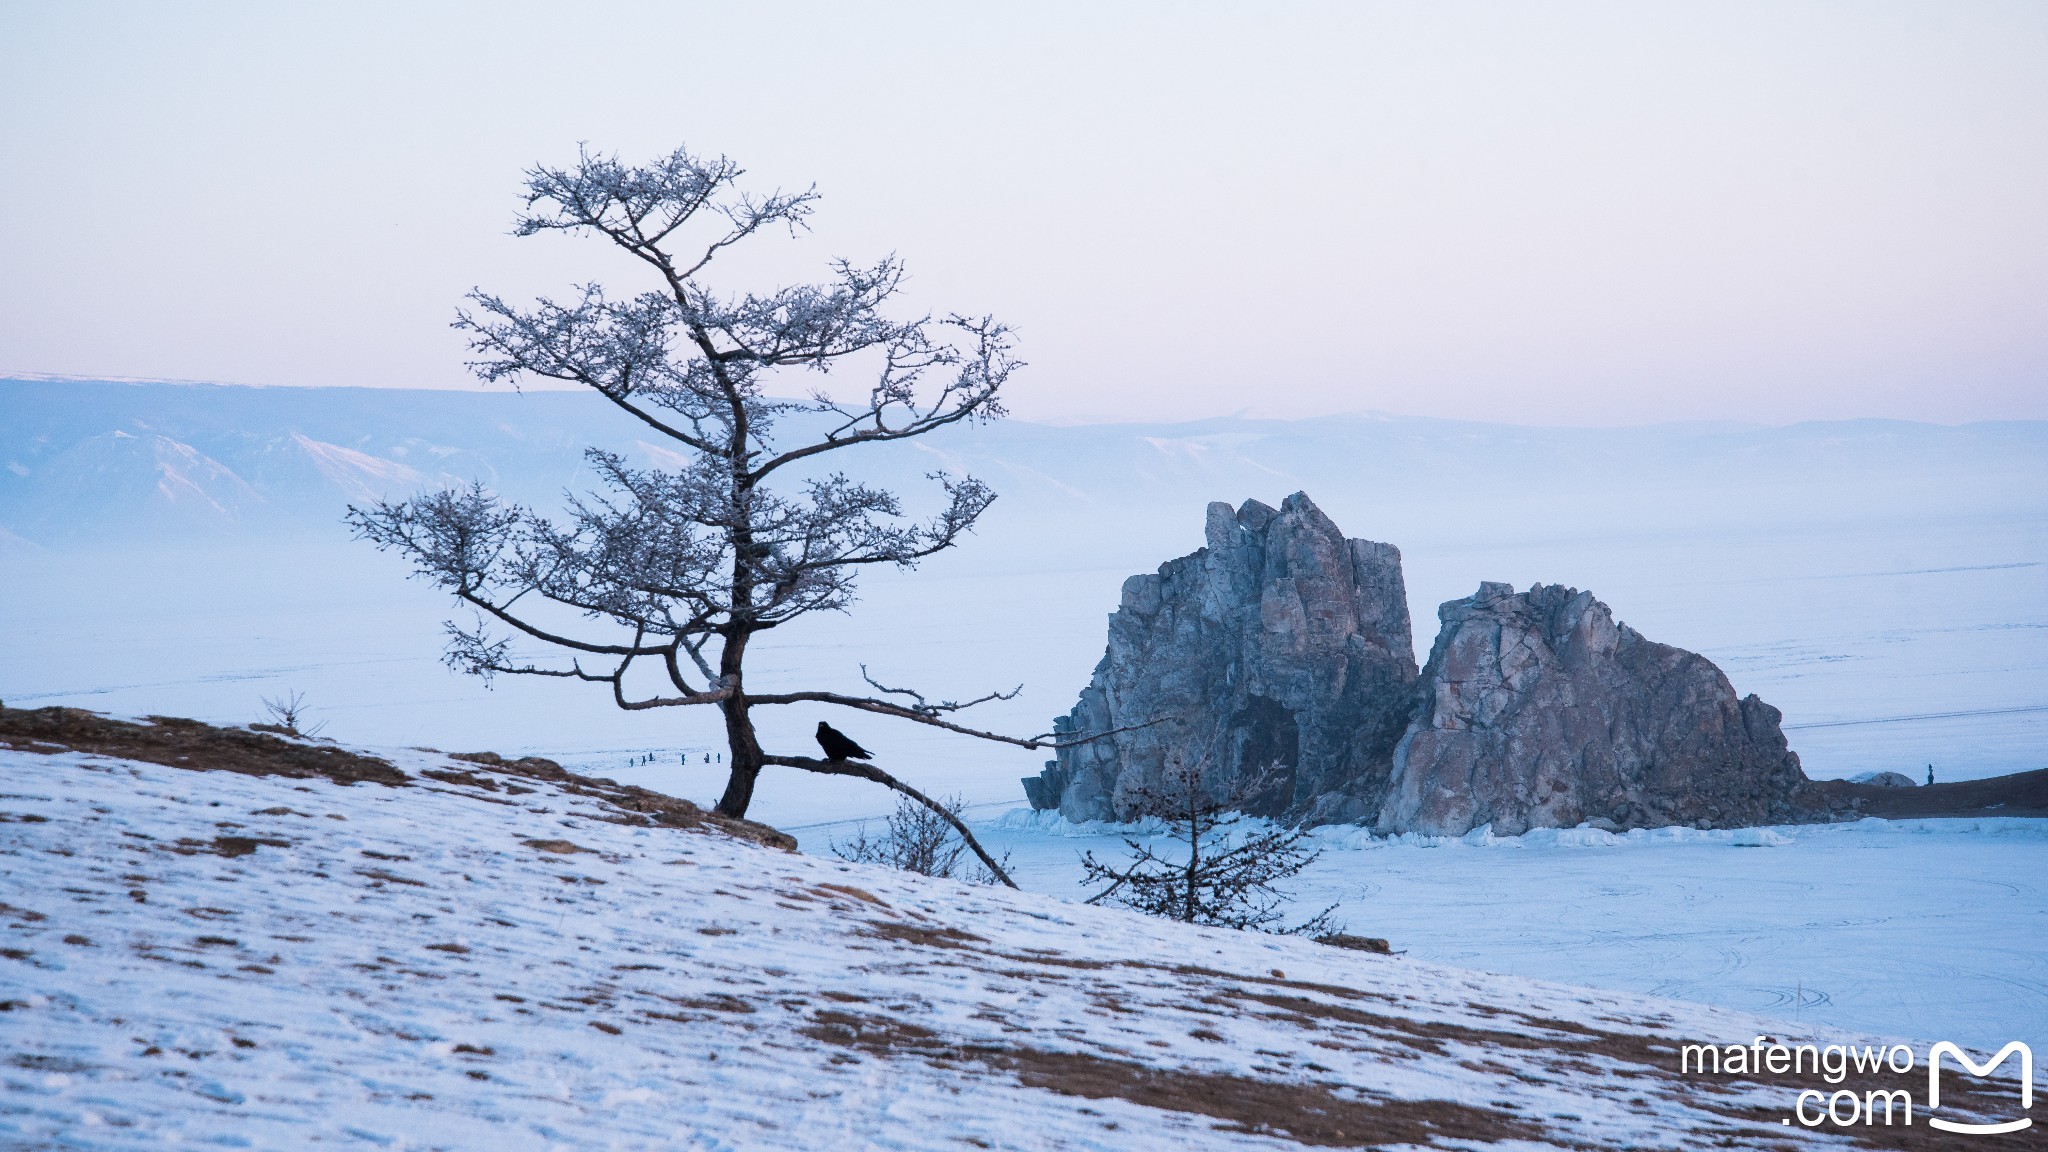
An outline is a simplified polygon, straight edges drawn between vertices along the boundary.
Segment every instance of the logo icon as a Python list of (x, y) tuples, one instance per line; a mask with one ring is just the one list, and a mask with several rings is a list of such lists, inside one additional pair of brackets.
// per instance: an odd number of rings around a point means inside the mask
[[(1992, 1058), (1980, 1065), (1954, 1043), (1945, 1041), (1933, 1045), (1929, 1053), (1929, 1081), (1928, 1106), (1931, 1110), (1939, 1107), (1941, 1060), (1944, 1053), (1950, 1055), (1972, 1075), (1985, 1078), (2011, 1054), (2018, 1052), (2020, 1065), (2020, 1101), (2022, 1111), (2030, 1110), (2033, 1098), (2033, 1071), (2031, 1050), (2026, 1044), (2016, 1041), (2009, 1043)], [(1982, 1124), (1963, 1123), (1930, 1117), (1928, 1123), (1938, 1130), (1964, 1134), (2000, 1134), (2024, 1130), (2032, 1124), (2030, 1116), (2000, 1123)]]

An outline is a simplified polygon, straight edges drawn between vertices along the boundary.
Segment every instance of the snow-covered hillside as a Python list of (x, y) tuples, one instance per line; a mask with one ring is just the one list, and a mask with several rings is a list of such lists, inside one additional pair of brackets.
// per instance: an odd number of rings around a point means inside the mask
[[(262, 750), (134, 750), (195, 767), (216, 758), (239, 772), (194, 770), (16, 741), (0, 754), (0, 1010), (0, 1142), (16, 1147), (157, 1148), (175, 1144), (272, 1148), (1133, 1148), (1341, 1146), (1544, 1148), (1803, 1147), (1815, 1133), (1788, 1123), (1795, 1085), (1675, 1074), (1678, 1042), (1747, 1043), (1782, 1026), (1739, 1015), (1352, 952), (1303, 941), (1193, 929), (1035, 895), (931, 881), (751, 844), (670, 812), (657, 823), (629, 796), (524, 765), (493, 767), (421, 750), (380, 750), (392, 768), (306, 766), (322, 746), (300, 744), (295, 776), (264, 775)], [(2009, 1109), (2012, 1087), (1947, 1081), (1942, 1114)], [(1873, 1147), (1943, 1147), (1926, 1126), (1847, 1130)]]

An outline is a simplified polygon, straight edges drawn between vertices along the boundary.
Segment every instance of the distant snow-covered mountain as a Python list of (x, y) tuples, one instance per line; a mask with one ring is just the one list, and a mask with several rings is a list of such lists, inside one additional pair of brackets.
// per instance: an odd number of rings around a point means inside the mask
[(0, 380), (0, 525), (42, 544), (205, 534), (334, 533), (346, 503), (397, 496), (424, 488), (479, 480), (523, 498), (548, 498), (576, 474), (583, 446), (608, 433), (605, 410), (587, 397), (557, 393), (476, 394), (372, 389), (293, 389), (61, 380)]
[[(1402, 544), (1585, 538), (1705, 529), (1738, 531), (1995, 516), (2040, 524), (2048, 515), (2048, 422), (1991, 423), (1952, 427), (1874, 420), (1791, 426), (1683, 425), (1612, 429), (1551, 429), (1393, 417), (1351, 416), (1298, 421), (1215, 419), (1181, 423), (1051, 426), (1012, 420), (822, 460), (916, 493), (930, 470), (971, 471), (994, 484), (1002, 498), (983, 533), (1013, 535), (1037, 556), (1130, 544), (1170, 548), (1207, 500), (1277, 499), (1302, 488), (1353, 531)], [(337, 534), (344, 504), (477, 479), (512, 498), (551, 507), (580, 474), (586, 446), (609, 446), (654, 465), (674, 462), (639, 424), (589, 393), (266, 388), (192, 384), (0, 379), (0, 526), (40, 544), (200, 531)]]

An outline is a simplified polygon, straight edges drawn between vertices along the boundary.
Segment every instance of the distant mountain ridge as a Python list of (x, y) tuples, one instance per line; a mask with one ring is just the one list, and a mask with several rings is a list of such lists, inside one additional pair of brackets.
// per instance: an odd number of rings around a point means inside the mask
[(575, 476), (585, 445), (614, 432), (601, 405), (575, 393), (461, 393), (353, 388), (308, 390), (220, 385), (0, 379), (0, 525), (27, 539), (48, 544), (95, 538), (249, 532), (332, 531), (347, 503), (400, 495), (424, 488), (480, 480), (519, 498), (546, 499)]
[[(1333, 514), (1365, 524), (1379, 537), (1422, 541), (1447, 530), (1469, 539), (1681, 520), (1751, 530), (1759, 521), (1954, 516), (1960, 503), (1973, 514), (2042, 516), (2048, 505), (2048, 421), (1949, 426), (1866, 420), (1772, 428), (1701, 424), (1599, 429), (1539, 428), (1401, 417), (1346, 416), (1294, 421), (1221, 418), (1185, 422), (1053, 426), (1012, 420), (829, 457), (830, 464), (916, 494), (931, 470), (975, 471), (1003, 497), (984, 532), (1003, 525), (1080, 550), (1089, 539), (1128, 541), (1130, 531), (1161, 534), (1213, 499), (1317, 490)], [(344, 504), (478, 479), (510, 498), (551, 508), (582, 473), (584, 448), (599, 444), (657, 464), (668, 455), (646, 428), (588, 392), (284, 387), (0, 378), (0, 529), (40, 544), (218, 533), (336, 532)]]

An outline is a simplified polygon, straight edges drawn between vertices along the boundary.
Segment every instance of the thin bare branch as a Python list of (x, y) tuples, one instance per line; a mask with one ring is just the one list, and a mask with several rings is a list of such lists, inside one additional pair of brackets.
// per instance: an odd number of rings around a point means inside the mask
[(1017, 737), (965, 727), (892, 702), (819, 691), (796, 692), (757, 695), (750, 693), (747, 697), (749, 705), (781, 705), (801, 703), (825, 703), (913, 721), (960, 734), (1029, 749), (1053, 749), (1082, 746), (1124, 732), (1137, 730), (1168, 722), (1173, 718), (1161, 718), (1077, 737), (1056, 738), (1059, 733), (1044, 733), (1029, 737)]
[(806, 757), (768, 755), (763, 757), (764, 764), (791, 767), (827, 775), (853, 776), (882, 784), (916, 801), (945, 819), (997, 880), (1014, 889), (1018, 886), (1001, 866), (982, 846), (967, 826), (948, 808), (883, 770), (869, 763), (849, 760), (822, 760)]
[(958, 711), (988, 702), (1013, 700), (1024, 689), (1022, 684), (1006, 693), (1000, 692), (991, 692), (981, 697), (963, 702), (944, 701), (937, 704), (930, 704), (922, 694), (912, 689), (888, 687), (878, 682), (869, 674), (867, 666), (864, 662), (860, 667), (863, 678), (869, 685), (886, 694), (907, 695), (916, 701), (910, 710), (929, 716)]

